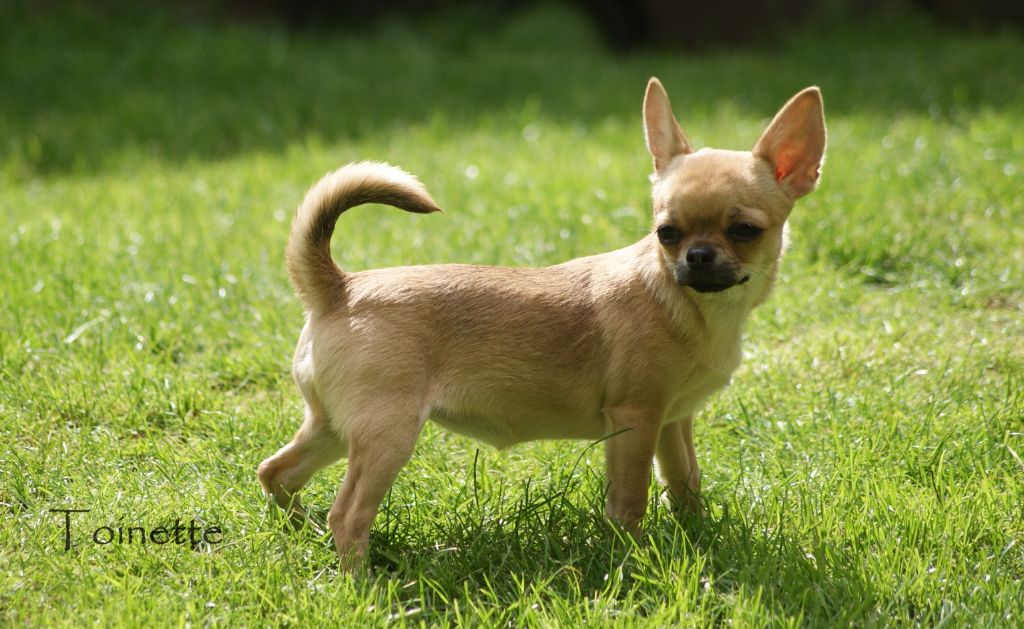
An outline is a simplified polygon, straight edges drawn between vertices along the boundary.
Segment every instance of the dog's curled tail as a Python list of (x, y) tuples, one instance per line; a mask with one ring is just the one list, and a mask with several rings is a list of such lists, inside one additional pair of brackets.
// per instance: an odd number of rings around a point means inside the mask
[(343, 295), (345, 275), (334, 262), (330, 250), (330, 242), (336, 222), (343, 212), (353, 207), (368, 203), (387, 204), (413, 213), (428, 213), (441, 211), (424, 187), (415, 177), (396, 167), (380, 162), (360, 162), (347, 165), (326, 175), (308, 191), (298, 209), (293, 222), (286, 250), (287, 266), (293, 286), (309, 312), (321, 313), (330, 309)]

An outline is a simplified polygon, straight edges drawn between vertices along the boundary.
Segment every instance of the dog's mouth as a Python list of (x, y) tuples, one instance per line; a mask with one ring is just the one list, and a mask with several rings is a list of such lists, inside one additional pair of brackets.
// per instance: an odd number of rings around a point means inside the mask
[(688, 286), (701, 293), (715, 293), (723, 291), (738, 285), (738, 282), (724, 284), (722, 283), (696, 283), (680, 284), (684, 286)]
[(749, 274), (739, 277), (730, 272), (708, 273), (697, 274), (691, 273), (687, 270), (679, 269), (676, 273), (676, 280), (680, 286), (687, 286), (700, 293), (718, 293), (746, 283), (752, 278)]

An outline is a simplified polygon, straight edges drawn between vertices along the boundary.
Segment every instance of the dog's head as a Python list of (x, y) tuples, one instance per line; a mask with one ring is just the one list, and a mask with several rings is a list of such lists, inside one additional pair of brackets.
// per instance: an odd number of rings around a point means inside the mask
[(751, 151), (730, 151), (704, 148), (695, 152), (672, 113), (666, 91), (656, 78), (650, 79), (644, 101), (644, 121), (647, 147), (654, 161), (653, 189), (654, 231), (666, 272), (680, 285), (704, 294), (738, 289), (753, 278), (771, 278), (783, 248), (785, 223), (796, 199), (815, 189), (825, 150), (826, 134), (820, 90), (814, 87), (804, 89), (782, 107)]

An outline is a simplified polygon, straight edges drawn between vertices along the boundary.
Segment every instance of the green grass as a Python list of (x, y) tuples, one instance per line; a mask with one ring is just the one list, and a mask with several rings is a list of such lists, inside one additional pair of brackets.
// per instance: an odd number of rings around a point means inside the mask
[[(1024, 616), (1024, 101), (1021, 37), (948, 31), (910, 15), (876, 23), (809, 27), (766, 49), (743, 52), (611, 55), (572, 11), (544, 7), (500, 18), (481, 14), (385, 24), (366, 31), (289, 34), (271, 27), (205, 24), (163, 16), (28, 10), (19, 5), (0, 10), (0, 178), (0, 331), (0, 620), (13, 625), (376, 625), (384, 623), (553, 626), (790, 625), (1022, 625)], [(784, 99), (806, 84), (819, 84), (825, 95), (830, 144), (821, 188), (799, 204), (792, 217), (792, 243), (776, 293), (751, 319), (742, 370), (698, 418), (696, 436), (710, 515), (677, 520), (653, 497), (644, 546), (627, 545), (602, 521), (603, 461), (599, 448), (580, 442), (537, 443), (499, 453), (429, 426), (376, 521), (372, 538), (374, 579), (356, 582), (338, 575), (330, 539), (286, 532), (259, 493), (254, 468), (298, 427), (301, 400), (289, 379), (289, 360), (302, 317), (282, 264), (290, 214), (307, 186), (327, 170), (356, 159), (387, 159), (420, 176), (447, 213), (423, 217), (372, 207), (344, 215), (334, 252), (345, 269), (449, 261), (539, 266), (629, 244), (648, 229), (648, 168), (638, 113), (645, 80), (660, 75), (694, 144), (747, 149)], [(213, 547), (94, 545), (87, 537), (99, 525), (165, 526), (177, 517), (223, 527), (225, 543)], [(344, 470), (340, 464), (315, 477), (305, 500), (323, 518)], [(75, 520), (76, 546), (65, 554), (60, 508), (93, 509)]]

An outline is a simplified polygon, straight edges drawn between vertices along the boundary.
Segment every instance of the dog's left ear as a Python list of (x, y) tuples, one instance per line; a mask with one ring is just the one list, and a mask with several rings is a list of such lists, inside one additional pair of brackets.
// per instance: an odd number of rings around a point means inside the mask
[(773, 166), (776, 180), (789, 197), (795, 199), (805, 195), (815, 189), (826, 146), (826, 132), (821, 93), (817, 87), (808, 87), (797, 94), (780, 109), (753, 149), (753, 154), (765, 160)]
[(654, 161), (655, 172), (662, 170), (675, 156), (692, 152), (689, 142), (673, 114), (666, 91), (658, 79), (653, 76), (649, 81), (646, 91), (643, 105), (645, 138), (648, 149)]

